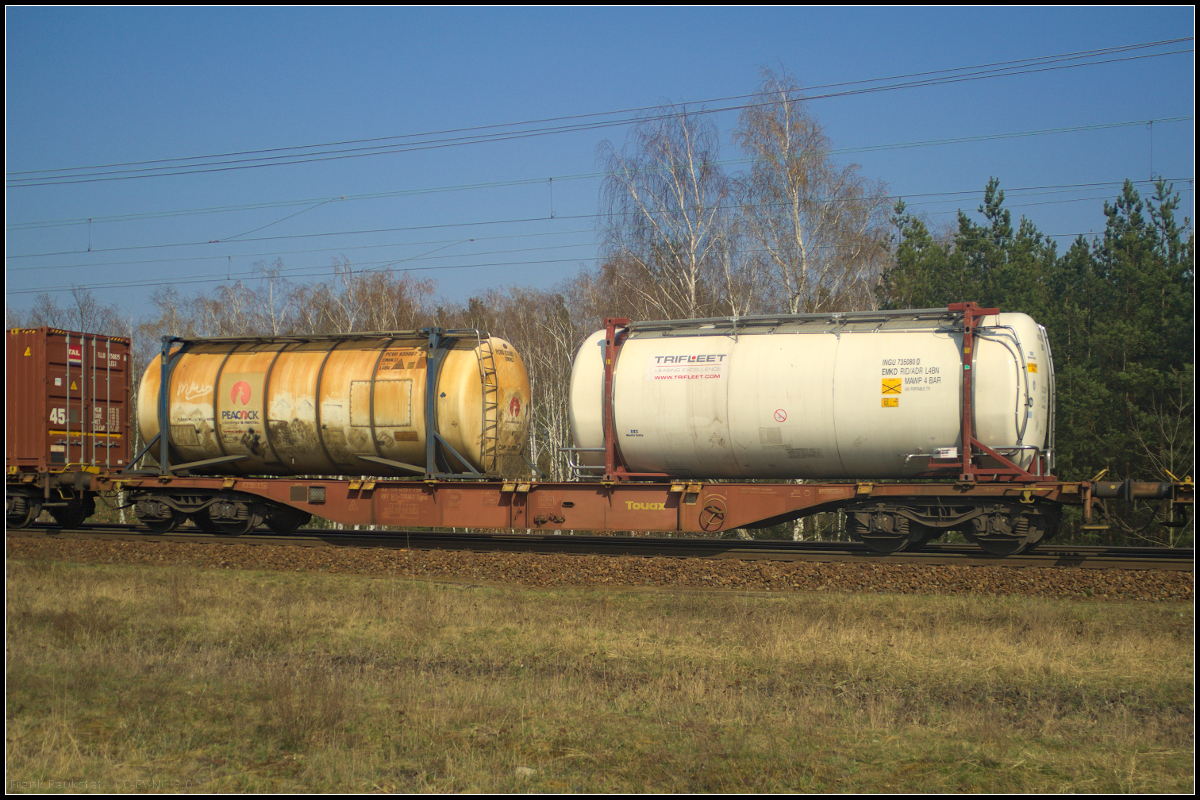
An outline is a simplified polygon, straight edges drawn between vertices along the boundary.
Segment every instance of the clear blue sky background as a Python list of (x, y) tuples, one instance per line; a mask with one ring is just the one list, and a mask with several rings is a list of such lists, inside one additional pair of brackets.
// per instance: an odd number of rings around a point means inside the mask
[[(624, 141), (628, 126), (278, 167), (47, 186), (12, 186), (15, 173), (374, 138), (676, 103), (748, 94), (757, 88), (761, 65), (790, 71), (807, 87), (1193, 36), (1195, 19), (1192, 7), (1031, 9), (150, 9), (8, 8), (6, 16), (6, 303), (27, 308), (35, 291), (93, 287), (98, 298), (140, 318), (155, 284), (174, 283), (184, 294), (212, 290), (226, 276), (247, 277), (256, 261), (282, 259), (291, 280), (325, 279), (336, 256), (363, 268), (420, 268), (447, 301), (459, 302), (490, 287), (520, 285), (547, 289), (593, 265), (597, 249), (598, 143)], [(989, 176), (1000, 177), (1015, 217), (1026, 215), (1065, 246), (1075, 234), (1103, 230), (1102, 206), (1124, 179), (1175, 178), (1185, 215), (1194, 219), (1194, 54), (1188, 41), (1137, 53), (1188, 52), (1070, 69), (812, 101), (843, 163), (855, 162), (937, 227), (953, 221), (955, 208), (976, 209)], [(858, 148), (1176, 117), (1185, 121), (959, 143), (852, 152)], [(744, 168), (729, 140), (738, 112), (715, 114), (730, 172)], [(146, 213), (231, 207), (251, 208), (145, 218)], [(1093, 183), (1114, 184), (1094, 189), (1017, 190)], [(420, 191), (478, 184), (510, 184), (439, 192)]]

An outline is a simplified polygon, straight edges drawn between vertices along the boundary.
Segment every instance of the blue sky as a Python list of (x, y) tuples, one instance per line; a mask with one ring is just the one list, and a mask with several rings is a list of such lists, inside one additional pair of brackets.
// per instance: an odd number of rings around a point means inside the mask
[[(91, 286), (97, 297), (140, 317), (156, 284), (172, 282), (185, 294), (212, 290), (225, 277), (250, 277), (254, 263), (281, 258), (292, 281), (326, 279), (334, 257), (364, 268), (419, 269), (448, 301), (459, 302), (490, 287), (520, 285), (548, 289), (593, 264), (598, 247), (599, 141), (623, 142), (628, 125), (483, 143), (279, 166), (137, 179), (31, 186), (28, 172), (321, 144), (603, 112), (745, 95), (757, 89), (760, 66), (789, 71), (808, 87), (1190, 37), (1196, 25), (1193, 8), (938, 9), (150, 9), (6, 8), (6, 303), (26, 308), (38, 292)], [(853, 161), (936, 227), (952, 221), (955, 208), (975, 209), (989, 176), (998, 176), (1016, 218), (1024, 214), (1065, 245), (1076, 234), (1103, 230), (1102, 204), (1118, 187), (1067, 188), (1161, 175), (1177, 179), (1185, 216), (1194, 219), (1194, 55), (1190, 41), (1104, 57), (1187, 52), (1056, 70), (811, 101), (843, 163)], [(1156, 123), (910, 147), (862, 148), (1145, 121)], [(729, 140), (738, 112), (716, 113), (730, 172), (744, 168)]]

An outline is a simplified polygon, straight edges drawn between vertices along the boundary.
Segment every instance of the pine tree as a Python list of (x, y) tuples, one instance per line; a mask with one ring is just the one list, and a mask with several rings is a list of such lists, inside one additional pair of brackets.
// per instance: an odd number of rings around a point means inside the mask
[[(949, 241), (936, 241), (922, 221), (907, 213), (902, 202), (895, 209), (894, 263), (879, 285), (879, 300), (886, 308), (935, 307), (962, 300), (1030, 314), (1048, 329), (1057, 376), (1057, 474), (1070, 480), (1089, 479), (1108, 469), (1107, 479), (1167, 480), (1194, 474), (1194, 239), (1189, 220), (1176, 221), (1179, 198), (1171, 186), (1159, 180), (1153, 198), (1145, 203), (1128, 180), (1118, 198), (1104, 205), (1106, 224), (1103, 236), (1090, 243), (1080, 236), (1060, 258), (1053, 242), (1025, 218), (1014, 231), (997, 179), (992, 179), (985, 190), (981, 224), (960, 211), (957, 230)], [(1154, 509), (1143, 509), (1118, 521), (1117, 529), (1138, 538), (1163, 535), (1140, 532)]]

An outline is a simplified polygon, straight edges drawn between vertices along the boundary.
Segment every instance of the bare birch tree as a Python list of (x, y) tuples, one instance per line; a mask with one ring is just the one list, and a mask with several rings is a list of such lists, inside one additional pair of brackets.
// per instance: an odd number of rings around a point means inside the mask
[(340, 291), (333, 287), (325, 287), (324, 297), (327, 301), (325, 322), (334, 332), (347, 333), (362, 330), (361, 319), (365, 315), (364, 302), (367, 298), (362, 290), (355, 282), (355, 274), (349, 259), (344, 258), (339, 262), (335, 257), (333, 265), (336, 282), (341, 284)]
[(533, 416), (531, 428), (531, 461), (552, 480), (568, 480), (567, 458), (559, 450), (572, 444), (569, 426), (569, 387), (572, 362), (585, 334), (575, 327), (562, 294), (513, 289), (512, 294), (517, 303), (513, 340), (521, 353), (529, 373), (533, 403)]
[(743, 222), (776, 308), (794, 313), (873, 308), (874, 300), (871, 289), (887, 257), (884, 218), (886, 199), (884, 185), (870, 182), (860, 176), (858, 164), (839, 168), (830, 155), (831, 144), (818, 121), (806, 110), (800, 89), (792, 77), (765, 70), (760, 99), (743, 111), (733, 138), (752, 160), (750, 172), (739, 185)]
[(194, 308), (197, 315), (197, 327), (207, 336), (249, 336), (265, 334), (260, 299), (251, 287), (238, 281), (234, 283), (219, 286), (211, 296), (200, 295), (194, 299)]
[(26, 312), (21, 312), (6, 305), (6, 327), (36, 327), (45, 326), (84, 333), (96, 333), (104, 335), (117, 335), (125, 326), (122, 313), (115, 305), (102, 305), (89, 290), (73, 287), (70, 292), (70, 297), (65, 305), (60, 305), (51, 293), (41, 293), (36, 296), (33, 306)]
[[(470, 298), (465, 306), (439, 308), (439, 325), (486, 330), (509, 341), (520, 355), (528, 374), (531, 391), (530, 451), (524, 455), (545, 476), (556, 481), (566, 479), (568, 471), (566, 458), (559, 449), (570, 445), (569, 416), (569, 381), (574, 356), (586, 333), (573, 319), (567, 300), (560, 292), (514, 287), (506, 290), (490, 290), (479, 296)], [(528, 473), (528, 466), (518, 457), (503, 465), (509, 474)], [(570, 293), (574, 284), (568, 284), (562, 291)]]
[(607, 174), (602, 191), (601, 211), (606, 221), (604, 251), (607, 262), (614, 267), (613, 277), (635, 307), (645, 310), (641, 313), (662, 318), (694, 318), (718, 312), (717, 294), (721, 285), (719, 255), (726, 242), (731, 187), (719, 163), (719, 136), (713, 121), (685, 109), (669, 105), (644, 117), (631, 131), (621, 152), (607, 140), (600, 145), (601, 159)]
[(294, 294), (288, 281), (284, 276), (284, 265), (282, 259), (277, 258), (270, 266), (264, 261), (257, 262), (254, 266), (254, 270), (262, 275), (263, 285), (261, 292), (264, 310), (262, 312), (265, 331), (275, 337), (287, 332), (288, 320)]

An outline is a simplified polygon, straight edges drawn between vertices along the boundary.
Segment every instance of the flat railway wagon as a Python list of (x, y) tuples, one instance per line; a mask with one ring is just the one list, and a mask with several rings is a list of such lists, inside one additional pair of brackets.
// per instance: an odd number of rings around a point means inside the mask
[[(99, 473), (91, 478), (95, 492), (125, 492), (142, 523), (161, 533), (189, 521), (205, 530), (242, 534), (264, 523), (278, 532), (291, 531), (315, 515), (347, 525), (537, 530), (637, 531), (713, 535), (739, 528), (764, 527), (822, 512), (843, 511), (850, 533), (880, 554), (913, 549), (949, 531), (958, 531), (992, 555), (1015, 555), (1055, 536), (1063, 506), (1080, 506), (1089, 525), (1109, 501), (1161, 500), (1175, 525), (1192, 505), (1192, 481), (1062, 481), (1053, 474), (1054, 415), (1053, 367), (1045, 332), (1030, 319), (964, 303), (941, 309), (638, 323), (612, 318), (582, 346), (571, 377), (572, 481), (530, 480), (498, 455), (524, 453), (529, 423), (528, 381), (514, 349), (503, 376), (496, 356), (513, 348), (480, 332), (430, 330), (348, 336), (189, 341), (165, 338), (162, 353), (143, 378), (139, 407), (144, 437), (159, 463), (153, 470)], [(305, 449), (284, 439), (305, 426), (320, 434), (308, 439), (311, 465), (290, 456)], [(283, 394), (275, 370), (295, 361)]]

